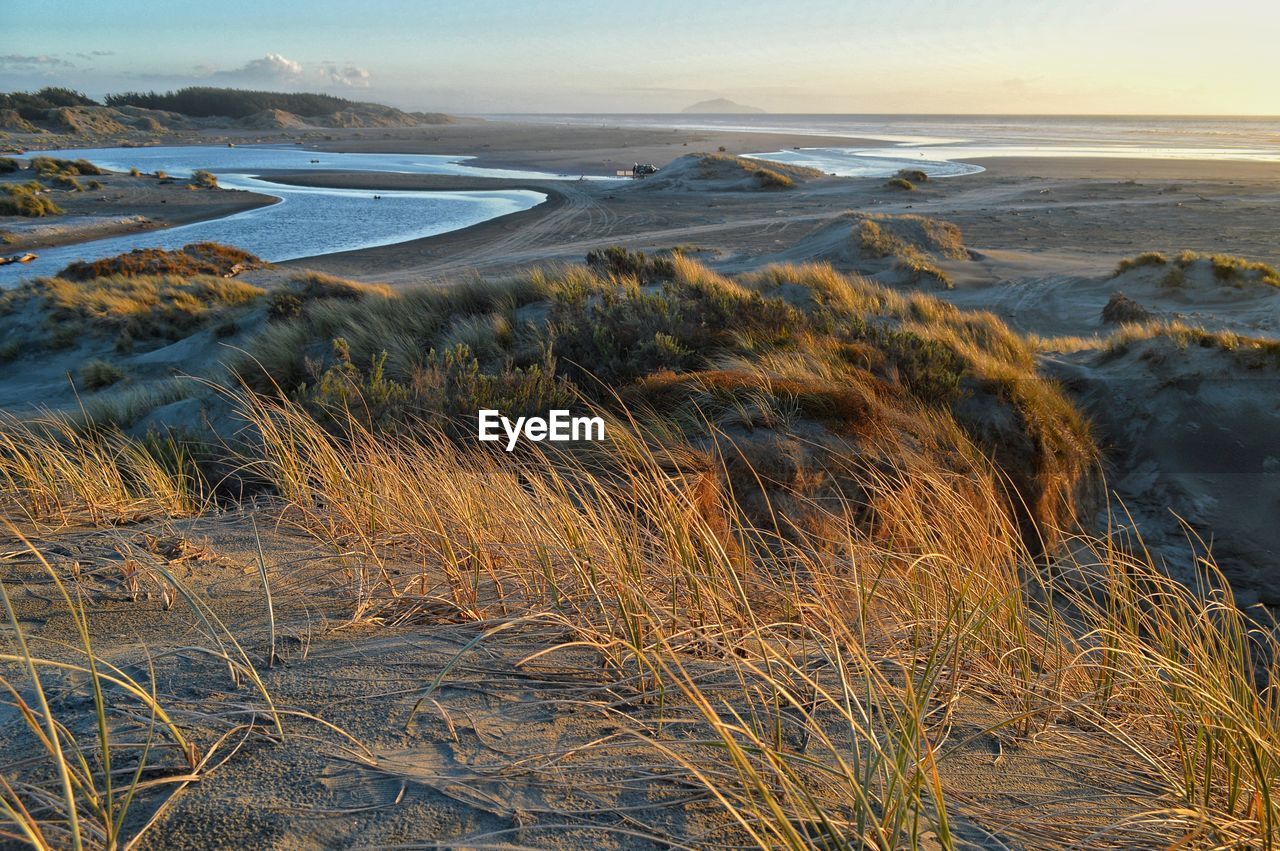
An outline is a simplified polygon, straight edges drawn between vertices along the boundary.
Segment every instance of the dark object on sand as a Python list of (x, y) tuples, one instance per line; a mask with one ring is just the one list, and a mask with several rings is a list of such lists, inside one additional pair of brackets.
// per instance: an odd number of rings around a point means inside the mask
[(1151, 312), (1135, 300), (1119, 292), (1114, 292), (1102, 311), (1102, 320), (1107, 323), (1125, 323), (1146, 322), (1153, 318)]
[(638, 178), (651, 175), (657, 173), (659, 169), (656, 165), (645, 163), (636, 163), (632, 169), (633, 176)]

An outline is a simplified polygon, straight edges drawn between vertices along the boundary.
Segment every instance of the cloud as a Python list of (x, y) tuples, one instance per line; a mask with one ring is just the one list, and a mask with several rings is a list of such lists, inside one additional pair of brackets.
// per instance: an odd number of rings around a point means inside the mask
[(249, 61), (243, 66), (236, 69), (217, 71), (210, 75), (218, 80), (251, 83), (288, 84), (301, 81), (304, 73), (302, 64), (273, 52), (262, 58)]
[(47, 55), (26, 55), (9, 54), (0, 56), (0, 68), (7, 70), (30, 70), (42, 68), (67, 68), (74, 67), (70, 62)]
[(203, 65), (195, 69), (196, 74), (212, 82), (254, 85), (288, 88), (308, 86), (340, 86), (346, 88), (366, 88), (370, 86), (371, 72), (353, 64), (328, 61), (315, 64), (305, 64), (276, 53), (270, 53), (264, 57), (249, 61), (239, 68), (218, 70), (215, 66)]
[(358, 88), (369, 88), (371, 75), (369, 71), (349, 63), (340, 67), (335, 63), (323, 63), (320, 67), (321, 73), (325, 75), (330, 82), (347, 87)]

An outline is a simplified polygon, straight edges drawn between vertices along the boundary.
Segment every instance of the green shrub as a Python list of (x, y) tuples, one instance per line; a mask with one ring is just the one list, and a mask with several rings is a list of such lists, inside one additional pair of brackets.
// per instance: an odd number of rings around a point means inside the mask
[(44, 156), (32, 157), (31, 166), (39, 175), (46, 177), (63, 176), (71, 177), (82, 176), (99, 176), (107, 174), (107, 172), (84, 159), (70, 160)]
[(775, 170), (761, 167), (752, 170), (751, 172), (758, 181), (762, 188), (771, 189), (782, 189), (791, 187), (795, 184), (791, 178)]
[(916, 191), (916, 186), (911, 181), (902, 177), (894, 177), (887, 181), (886, 186), (907, 191)]
[(0, 174), (16, 172), (22, 168), (22, 165), (19, 161), (12, 158), (0, 157)]
[(81, 368), (80, 372), (81, 384), (90, 391), (96, 391), (115, 384), (125, 378), (125, 373), (118, 367), (106, 361), (96, 359), (87, 362)]
[(55, 174), (49, 178), (54, 185), (75, 192), (83, 191), (86, 188), (77, 180), (75, 176), (68, 174)]
[(1165, 266), (1168, 262), (1167, 256), (1159, 252), (1150, 251), (1120, 261), (1115, 270), (1114, 275), (1120, 275), (1132, 269), (1153, 266)]
[(63, 211), (46, 193), (43, 187), (35, 183), (29, 184), (12, 184), (0, 185), (0, 215), (12, 215), (32, 218), (57, 215), (61, 215)]
[(191, 179), (191, 185), (198, 188), (213, 189), (218, 189), (218, 179), (214, 174), (206, 170), (197, 170), (193, 172)]
[(62, 87), (46, 87), (34, 92), (18, 92), (0, 93), (0, 109), (15, 109), (27, 117), (31, 114), (40, 113), (46, 110), (65, 107), (88, 106), (98, 106), (98, 103), (80, 92)]
[(601, 273), (616, 277), (632, 277), (644, 284), (671, 278), (674, 274), (674, 266), (670, 258), (649, 256), (642, 251), (632, 251), (620, 246), (610, 246), (603, 249), (593, 249), (586, 255), (586, 262), (589, 268)]
[(62, 278), (38, 278), (0, 295), (0, 312), (31, 304), (45, 319), (43, 335), (29, 341), (55, 349), (75, 346), (87, 335), (114, 339), (121, 352), (131, 351), (134, 341), (182, 338), (225, 309), (249, 305), (265, 293), (262, 289), (238, 280), (218, 277), (136, 276), (117, 275), (72, 282)]
[(367, 105), (326, 94), (291, 93), (208, 87), (189, 87), (165, 93), (149, 92), (125, 92), (108, 95), (104, 100), (107, 106), (130, 106), (177, 112), (187, 115), (203, 117), (224, 116), (235, 118), (243, 118), (265, 110), (276, 109), (301, 115), (326, 115)]
[(277, 322), (299, 317), (303, 312), (303, 299), (296, 293), (282, 289), (270, 291), (267, 298), (267, 316), (270, 321)]
[(930, 176), (924, 171), (917, 169), (901, 169), (896, 173), (895, 177), (909, 182), (920, 183), (927, 182)]

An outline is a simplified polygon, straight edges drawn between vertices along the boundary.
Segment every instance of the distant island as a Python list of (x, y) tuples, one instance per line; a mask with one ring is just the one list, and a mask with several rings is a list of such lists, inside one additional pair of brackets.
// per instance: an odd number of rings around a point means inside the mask
[(767, 111), (757, 107), (741, 104), (725, 98), (715, 98), (696, 103), (683, 109), (682, 112), (688, 114), (729, 114), (763, 113)]

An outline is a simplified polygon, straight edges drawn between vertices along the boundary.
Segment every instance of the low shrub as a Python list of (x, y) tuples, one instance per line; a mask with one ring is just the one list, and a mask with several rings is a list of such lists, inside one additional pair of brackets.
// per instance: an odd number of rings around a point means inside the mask
[(901, 177), (893, 177), (884, 184), (888, 187), (909, 191), (915, 191), (917, 186), (908, 179)]
[(0, 215), (11, 215), (33, 218), (60, 215), (64, 212), (47, 194), (43, 187), (36, 183), (27, 184), (10, 184), (0, 185)]
[(391, 289), (384, 285), (362, 283), (319, 272), (309, 270), (292, 276), (289, 280), (288, 287), (305, 301), (325, 299), (358, 300), (373, 294), (386, 297), (391, 295)]
[(892, 256), (901, 250), (905, 244), (901, 239), (882, 228), (877, 221), (870, 219), (864, 219), (855, 227), (855, 234), (860, 248), (872, 257), (881, 258)]
[(190, 244), (177, 251), (158, 249), (137, 249), (125, 254), (93, 261), (76, 261), (60, 271), (58, 277), (68, 280), (83, 281), (106, 276), (125, 276), (179, 275), (196, 276), (207, 275), (230, 276), (245, 270), (266, 265), (259, 257), (240, 249), (212, 242)]
[(1102, 318), (1104, 322), (1116, 324), (1148, 321), (1152, 318), (1152, 314), (1138, 302), (1122, 293), (1117, 292), (1112, 294), (1102, 311)]
[(198, 188), (211, 189), (217, 189), (219, 185), (217, 176), (206, 170), (197, 170), (193, 172), (191, 179), (191, 185)]
[(267, 316), (270, 321), (278, 322), (299, 317), (303, 314), (303, 299), (296, 293), (283, 289), (270, 291), (267, 298)]
[(126, 377), (123, 370), (117, 366), (102, 360), (96, 359), (87, 362), (80, 369), (81, 384), (90, 391), (96, 391), (118, 383)]
[(0, 312), (33, 301), (45, 317), (44, 335), (28, 342), (54, 348), (66, 348), (77, 345), (87, 334), (115, 339), (122, 352), (131, 351), (134, 342), (159, 339), (180, 339), (225, 309), (249, 305), (265, 293), (261, 288), (236, 280), (217, 277), (140, 276), (113, 275), (76, 281), (59, 278), (38, 278), (0, 296)]
[(913, 246), (907, 246), (903, 247), (898, 253), (893, 268), (908, 275), (912, 283), (920, 283), (926, 279), (931, 279), (946, 289), (954, 289), (954, 283), (949, 274), (942, 269), (924, 254)]
[(30, 163), (32, 168), (40, 175), (45, 177), (62, 176), (74, 177), (79, 176), (100, 176), (108, 173), (104, 170), (84, 159), (70, 160), (44, 156), (32, 157)]
[(597, 272), (615, 277), (631, 277), (643, 283), (650, 283), (658, 280), (669, 279), (674, 275), (674, 265), (670, 258), (649, 256), (644, 251), (632, 251), (620, 246), (610, 246), (603, 249), (592, 249), (586, 256), (587, 266)]
[(758, 181), (762, 188), (771, 189), (784, 189), (794, 186), (794, 181), (789, 177), (775, 170), (761, 167), (750, 171)]
[(67, 190), (77, 192), (82, 191), (86, 188), (79, 182), (75, 176), (68, 174), (55, 174), (48, 178), (53, 185)]
[(0, 157), (0, 174), (16, 172), (22, 168), (22, 165), (19, 161), (12, 158)]
[(1159, 252), (1149, 251), (1140, 254), (1134, 257), (1121, 260), (1116, 267), (1114, 275), (1118, 276), (1132, 269), (1153, 266), (1165, 266), (1168, 262), (1167, 256)]

